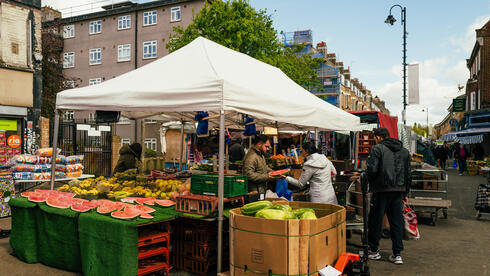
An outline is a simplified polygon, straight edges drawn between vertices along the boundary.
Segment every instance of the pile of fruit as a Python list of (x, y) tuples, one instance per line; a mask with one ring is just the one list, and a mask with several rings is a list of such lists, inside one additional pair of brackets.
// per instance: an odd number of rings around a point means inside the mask
[(154, 181), (142, 181), (138, 179), (134, 180), (125, 180), (122, 178), (115, 177), (107, 179), (102, 176), (94, 179), (86, 179), (82, 181), (71, 181), (58, 189), (61, 191), (72, 192), (79, 197), (88, 199), (105, 198), (118, 200), (126, 197), (137, 196), (149, 198), (150, 197), (162, 199), (175, 199), (176, 196), (180, 194), (187, 194), (190, 190), (190, 184), (186, 184), (179, 180), (166, 180), (158, 179)]
[(29, 201), (39, 203), (44, 202), (49, 206), (56, 208), (65, 209), (70, 208), (74, 211), (79, 212), (87, 212), (95, 209), (100, 214), (106, 214), (119, 219), (132, 219), (137, 217), (149, 219), (154, 217), (150, 214), (157, 210), (146, 205), (154, 205), (156, 204), (163, 207), (169, 207), (175, 205), (175, 202), (168, 200), (160, 200), (153, 198), (134, 198), (131, 200), (125, 200), (128, 202), (118, 202), (107, 200), (95, 200), (89, 201), (84, 199), (76, 198), (74, 193), (64, 192), (52, 190), (40, 190), (38, 189), (33, 192), (25, 192), (20, 195), (24, 197), (27, 197)]
[(259, 201), (255, 202), (249, 203), (241, 207), (241, 214), (248, 216), (254, 216), (259, 218), (272, 219), (286, 220), (291, 219), (317, 219), (316, 215), (314, 210), (310, 208), (304, 208), (292, 209), (289, 205), (283, 204), (274, 204), (269, 201)]

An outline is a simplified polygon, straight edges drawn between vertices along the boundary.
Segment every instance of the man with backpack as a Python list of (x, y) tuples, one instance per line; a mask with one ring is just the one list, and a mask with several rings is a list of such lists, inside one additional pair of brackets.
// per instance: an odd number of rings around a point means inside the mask
[(406, 201), (411, 181), (410, 174), (410, 154), (403, 146), (401, 141), (393, 138), (389, 138), (389, 131), (385, 128), (379, 128), (374, 130), (374, 134), (377, 144), (372, 148), (367, 161), (367, 174), (369, 181), (369, 189), (372, 194), (370, 205), (370, 210), (368, 220), (368, 229), (369, 259), (376, 260), (382, 259), (379, 250), (379, 241), (381, 236), (381, 232), (383, 217), (386, 213), (390, 226), (390, 234), (392, 241), (392, 250), (393, 254), (389, 257), (390, 261), (396, 264), (404, 264), (400, 253), (403, 249), (404, 220), (403, 215), (403, 201)]

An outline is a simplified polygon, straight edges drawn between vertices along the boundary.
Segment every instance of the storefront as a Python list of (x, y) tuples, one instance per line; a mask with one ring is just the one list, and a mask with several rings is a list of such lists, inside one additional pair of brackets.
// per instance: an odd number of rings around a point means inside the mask
[(13, 156), (22, 152), (25, 145), (24, 140), (25, 142), (24, 132), (26, 121), (25, 119), (27, 115), (27, 108), (21, 107), (4, 106), (0, 106), (0, 165), (5, 164), (8, 159)]

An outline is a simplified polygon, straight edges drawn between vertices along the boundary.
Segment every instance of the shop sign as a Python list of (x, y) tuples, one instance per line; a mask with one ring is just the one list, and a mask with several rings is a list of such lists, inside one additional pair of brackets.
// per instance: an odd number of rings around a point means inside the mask
[(278, 131), (277, 128), (273, 127), (269, 127), (265, 126), (264, 129), (264, 134), (267, 135), (278, 135)]
[(456, 99), (453, 99), (453, 112), (465, 112), (466, 108), (466, 98), (460, 98)]
[(0, 130), (9, 131), (17, 131), (17, 120), (0, 120)]
[(15, 135), (8, 136), (7, 143), (10, 148), (17, 148), (21, 146), (21, 138), (19, 136)]

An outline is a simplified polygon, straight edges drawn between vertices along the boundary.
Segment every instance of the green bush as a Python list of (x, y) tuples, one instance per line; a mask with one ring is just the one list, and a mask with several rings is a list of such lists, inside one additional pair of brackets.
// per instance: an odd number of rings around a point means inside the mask
[(153, 149), (146, 148), (144, 154), (145, 157), (156, 157), (158, 155), (156, 151), (152, 150)]

